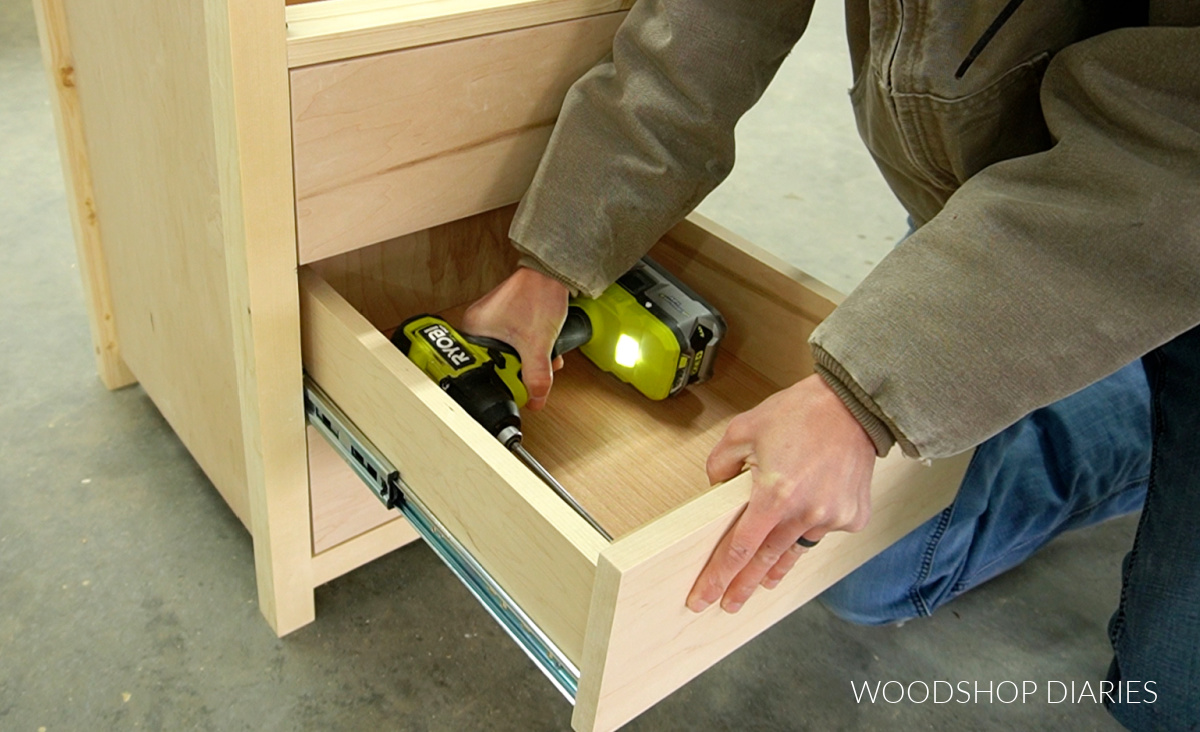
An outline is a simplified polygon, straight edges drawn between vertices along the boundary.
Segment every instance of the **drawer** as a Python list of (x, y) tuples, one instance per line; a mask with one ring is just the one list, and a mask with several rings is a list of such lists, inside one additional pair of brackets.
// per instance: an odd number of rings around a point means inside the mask
[[(714, 379), (671, 399), (652, 403), (581, 358), (569, 358), (544, 412), (525, 415), (526, 445), (615, 538), (610, 544), (468, 416), (388, 341), (387, 334), (407, 316), (426, 311), (452, 311), (479, 296), (512, 270), (512, 253), (505, 237), (511, 209), (491, 212), (301, 268), (302, 353), (307, 372), (400, 473), (406, 486), (579, 672), (573, 726), (578, 730), (610, 730), (620, 726), (801, 605), (948, 504), (956, 490), (969, 455), (925, 465), (895, 455), (878, 463), (873, 486), (874, 512), (869, 526), (858, 534), (833, 533), (803, 559), (774, 591), (758, 591), (734, 617), (714, 606), (698, 616), (683, 607), (688, 590), (722, 535), (744, 507), (752, 485), (748, 473), (713, 488), (705, 480), (704, 459), (732, 416), (757, 404), (765, 395), (812, 372), (805, 338), (834, 307), (838, 294), (697, 216), (681, 223), (654, 248), (652, 256), (720, 308), (730, 327)], [(375, 500), (364, 487), (362, 500)]]
[(569, 86), (611, 50), (611, 40), (625, 12), (608, 13), (294, 69), (290, 72), (299, 261), (306, 263), (516, 202), (530, 183)]

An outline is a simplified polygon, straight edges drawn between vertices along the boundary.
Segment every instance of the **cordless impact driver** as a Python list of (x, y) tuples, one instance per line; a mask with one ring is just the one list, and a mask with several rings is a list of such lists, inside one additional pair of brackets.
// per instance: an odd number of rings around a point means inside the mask
[[(573, 297), (552, 355), (556, 356), (577, 348), (599, 368), (610, 373), (651, 399), (660, 400), (679, 392), (688, 385), (711, 379), (719, 345), (727, 329), (724, 319), (709, 303), (657, 264), (645, 258), (596, 298)], [(515, 348), (499, 340), (459, 333), (445, 319), (426, 313), (406, 320), (392, 335), (392, 342), (490, 433), (515, 454), (607, 539), (612, 538), (522, 445), (520, 409), (528, 401), (528, 392), (521, 379), (521, 360)]]

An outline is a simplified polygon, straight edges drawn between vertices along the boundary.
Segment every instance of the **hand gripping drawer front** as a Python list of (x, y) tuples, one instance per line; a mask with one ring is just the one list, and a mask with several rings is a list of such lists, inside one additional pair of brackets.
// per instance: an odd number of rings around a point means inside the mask
[(611, 50), (611, 40), (625, 12), (618, 12), (297, 69), (291, 71), (294, 159), (300, 263), (306, 263), (516, 202), (530, 183), (569, 86)]
[[(689, 587), (722, 535), (744, 508), (752, 485), (748, 474), (710, 489), (703, 484), (703, 457), (723, 428), (723, 420), (689, 434), (720, 401), (698, 386), (689, 406), (667, 417), (645, 401), (629, 400), (644, 420), (619, 429), (656, 445), (655, 452), (678, 450), (690, 458), (691, 493), (611, 532), (618, 538), (609, 545), (466, 415), (319, 276), (307, 269), (302, 275), (305, 365), (309, 372), (399, 470), (410, 487), (581, 671), (573, 726), (580, 731), (617, 728), (768, 627), (950, 503), (970, 456), (937, 462), (930, 468), (897, 456), (879, 462), (873, 483), (874, 509), (870, 525), (859, 534), (831, 534), (773, 592), (758, 591), (736, 616), (726, 615), (716, 606), (696, 616), (683, 606)], [(781, 342), (800, 344), (833, 306), (837, 294), (733, 236), (696, 217), (678, 226), (651, 254), (718, 306), (729, 321), (727, 374), (751, 367), (744, 380), (786, 385), (811, 372), (811, 363), (780, 347)], [(593, 423), (591, 432), (566, 435), (576, 448), (554, 457), (552, 471), (565, 480), (588, 473), (599, 495), (631, 497), (655, 491), (672, 477), (655, 471), (674, 464), (649, 450), (638, 460), (625, 456), (590, 474), (578, 464), (606, 458), (587, 450), (626, 449), (610, 423)], [(596, 413), (625, 419), (620, 402), (628, 397), (597, 371), (588, 394), (572, 396), (581, 409), (596, 400)], [(592, 512), (605, 522), (618, 517), (598, 505)], [(567, 376), (554, 396), (568, 399)], [(576, 362), (566, 370), (581, 373), (588, 364)]]

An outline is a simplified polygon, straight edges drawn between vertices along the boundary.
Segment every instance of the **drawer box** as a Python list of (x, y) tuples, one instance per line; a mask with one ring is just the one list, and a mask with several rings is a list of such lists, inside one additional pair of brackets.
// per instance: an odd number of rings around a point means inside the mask
[[(620, 726), (811, 598), (949, 503), (965, 469), (968, 455), (927, 466), (895, 456), (878, 463), (873, 486), (874, 516), (863, 533), (830, 535), (773, 591), (758, 591), (735, 617), (714, 607), (696, 616), (682, 605), (689, 587), (722, 535), (744, 507), (751, 487), (748, 473), (710, 489), (705, 478), (703, 460), (731, 417), (812, 370), (804, 340), (834, 305), (836, 293), (698, 218), (682, 222), (650, 254), (721, 309), (731, 326), (715, 379), (672, 399), (652, 403), (577, 357), (560, 373), (546, 411), (525, 415), (526, 445), (616, 538), (610, 545), (392, 346), (385, 335), (410, 314), (451, 309), (474, 300), (512, 270), (512, 253), (503, 234), (512, 211), (502, 209), (301, 269), (302, 354), (307, 372), (398, 469), (410, 489), (580, 671), (574, 726), (578, 730), (611, 729)], [(363, 487), (362, 501), (376, 500)]]

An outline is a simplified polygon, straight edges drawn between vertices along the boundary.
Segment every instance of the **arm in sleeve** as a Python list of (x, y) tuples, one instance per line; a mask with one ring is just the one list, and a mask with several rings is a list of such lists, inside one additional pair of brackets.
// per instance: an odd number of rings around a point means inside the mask
[(594, 297), (635, 263), (665, 232), (686, 215), (727, 176), (734, 162), (734, 125), (759, 98), (807, 24), (813, 0), (638, 0), (615, 36), (612, 55), (579, 79), (569, 92), (532, 185), (519, 206), (509, 236), (523, 256), (520, 262), (559, 279), (574, 290)]
[(856, 414), (883, 454), (897, 440), (909, 456), (937, 457), (955, 454), (979, 443), (1031, 411), (1087, 386), (1200, 322), (1200, 28), (1139, 28), (1114, 31), (1068, 47), (1051, 62), (1041, 91), (1044, 114), (1056, 144), (1048, 151), (991, 165), (967, 182), (932, 221), (896, 248), (814, 333), (811, 342), (819, 372)]

